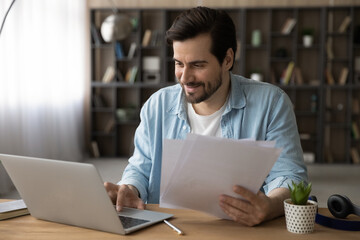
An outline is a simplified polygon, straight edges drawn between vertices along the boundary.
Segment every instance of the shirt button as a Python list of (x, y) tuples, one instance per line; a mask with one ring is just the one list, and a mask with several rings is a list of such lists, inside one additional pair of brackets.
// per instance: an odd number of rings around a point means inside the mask
[(183, 130), (186, 130), (188, 128), (185, 126), (183, 126)]

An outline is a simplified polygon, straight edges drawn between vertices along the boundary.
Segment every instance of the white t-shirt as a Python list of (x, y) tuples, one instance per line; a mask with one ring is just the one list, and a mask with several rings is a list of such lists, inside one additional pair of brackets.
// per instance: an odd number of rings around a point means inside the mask
[(188, 102), (188, 106), (187, 111), (192, 133), (203, 135), (210, 136), (222, 137), (221, 129), (220, 125), (221, 117), (226, 107), (226, 101), (222, 107), (217, 111), (210, 115), (205, 115), (207, 116), (197, 114), (193, 108), (192, 104)]

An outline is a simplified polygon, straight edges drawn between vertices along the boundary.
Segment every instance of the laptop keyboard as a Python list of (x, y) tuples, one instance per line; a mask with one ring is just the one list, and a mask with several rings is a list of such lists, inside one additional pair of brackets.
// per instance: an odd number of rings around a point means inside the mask
[(123, 225), (123, 226), (125, 229), (133, 227), (150, 221), (142, 219), (135, 218), (124, 216), (119, 216), (120, 219)]

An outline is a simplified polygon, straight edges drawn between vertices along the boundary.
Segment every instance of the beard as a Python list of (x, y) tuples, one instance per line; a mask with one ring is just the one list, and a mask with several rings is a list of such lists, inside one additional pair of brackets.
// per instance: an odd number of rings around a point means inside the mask
[(180, 83), (186, 99), (188, 103), (195, 104), (205, 101), (211, 97), (221, 86), (223, 81), (222, 80), (221, 72), (216, 79), (215, 77), (215, 80), (211, 82), (192, 82), (185, 84), (188, 86), (203, 87), (203, 91), (199, 96), (198, 93), (187, 93), (184, 88), (184, 85)]

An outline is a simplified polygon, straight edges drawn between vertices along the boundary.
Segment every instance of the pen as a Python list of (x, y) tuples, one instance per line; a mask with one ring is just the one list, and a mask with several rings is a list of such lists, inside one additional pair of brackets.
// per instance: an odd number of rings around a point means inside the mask
[(164, 220), (164, 224), (165, 223), (180, 235), (183, 235), (183, 232), (179, 229), (166, 220)]

